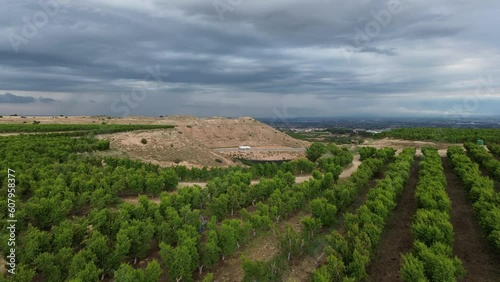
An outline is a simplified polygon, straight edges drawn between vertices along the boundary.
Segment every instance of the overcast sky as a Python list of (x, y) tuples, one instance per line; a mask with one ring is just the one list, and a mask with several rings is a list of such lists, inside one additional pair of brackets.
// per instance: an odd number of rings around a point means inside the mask
[(367, 0), (178, 0), (90, 0), (86, 1), (56, 0), (3, 0), (0, 14), (0, 114), (88, 115), (92, 114), (129, 115), (161, 115), (184, 114), (203, 116), (306, 117), (321, 116), (466, 116), (500, 114), (500, 17), (500, 1), (430, 0), (373, 1)]

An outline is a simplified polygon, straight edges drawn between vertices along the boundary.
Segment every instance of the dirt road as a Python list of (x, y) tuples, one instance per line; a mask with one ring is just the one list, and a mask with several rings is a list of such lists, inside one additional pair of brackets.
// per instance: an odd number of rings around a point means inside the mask
[(354, 155), (353, 161), (347, 168), (343, 170), (339, 177), (341, 179), (347, 178), (349, 177), (357, 170), (361, 163), (360, 159), (360, 155)]
[(228, 148), (217, 148), (213, 150), (216, 151), (226, 151), (224, 152), (231, 151), (278, 151), (282, 151), (301, 152), (305, 152), (306, 150), (306, 148), (295, 148), (275, 147), (253, 147), (249, 149), (241, 150), (239, 148), (235, 147), (232, 147)]
[(417, 208), (415, 197), (415, 193), (418, 182), (419, 160), (416, 160), (413, 165), (410, 177), (407, 182), (395, 209), (392, 213), (381, 240), (372, 262), (367, 269), (367, 273), (369, 277), (368, 281), (400, 281), (401, 253), (406, 253), (410, 251), (413, 245), (413, 240), (410, 227), (412, 218), (416, 212)]
[(500, 271), (498, 267), (500, 264), (500, 254), (495, 255), (495, 251), (488, 245), (486, 237), (482, 231), (474, 215), (472, 205), (468, 199), (467, 193), (461, 181), (455, 174), (451, 162), (447, 157), (442, 157), (447, 183), (447, 192), (452, 203), (451, 220), (454, 230), (454, 234), (455, 242), (453, 248), (454, 254), (461, 259), (463, 265), (466, 271), (466, 276), (460, 281), (500, 281)]

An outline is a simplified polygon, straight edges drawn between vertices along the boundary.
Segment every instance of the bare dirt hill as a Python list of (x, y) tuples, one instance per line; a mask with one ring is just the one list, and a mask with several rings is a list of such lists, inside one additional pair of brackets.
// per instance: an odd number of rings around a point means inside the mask
[[(128, 132), (100, 135), (96, 137), (109, 140), (111, 149), (119, 151), (126, 152), (127, 156), (134, 159), (138, 159), (163, 166), (171, 166), (176, 164), (185, 165), (189, 167), (196, 166), (196, 167), (207, 166), (220, 166), (235, 165), (232, 161), (216, 153), (211, 149), (197, 140), (183, 134), (175, 129), (167, 129), (163, 130), (141, 131)], [(146, 140), (146, 144), (141, 143), (142, 139)]]
[(178, 131), (203, 143), (210, 148), (235, 147), (242, 145), (266, 147), (272, 146), (289, 147), (297, 148), (298, 147), (306, 147), (310, 144), (308, 142), (295, 139), (277, 130), (250, 117), (234, 118), (235, 119), (215, 117), (202, 119), (193, 117), (183, 116), (172, 116), (163, 119), (156, 122), (156, 124), (172, 124), (177, 126)]
[[(242, 145), (261, 147), (288, 147), (299, 148), (309, 146), (308, 142), (297, 140), (269, 126), (251, 118), (228, 119), (224, 118), (210, 118), (202, 119), (194, 117), (180, 116), (175, 116), (166, 118), (153, 120), (153, 124), (169, 124), (176, 125), (175, 129), (130, 132), (102, 135), (98, 137), (111, 140), (111, 148), (127, 152), (130, 157), (152, 162), (164, 166), (173, 165), (177, 162), (189, 166), (220, 166), (235, 165), (230, 154), (214, 151), (214, 149), (222, 147), (236, 147)], [(291, 159), (303, 156), (303, 152), (295, 153), (275, 151), (252, 154), (253, 159), (272, 159), (276, 160)], [(142, 138), (146, 140), (146, 144), (141, 143)]]

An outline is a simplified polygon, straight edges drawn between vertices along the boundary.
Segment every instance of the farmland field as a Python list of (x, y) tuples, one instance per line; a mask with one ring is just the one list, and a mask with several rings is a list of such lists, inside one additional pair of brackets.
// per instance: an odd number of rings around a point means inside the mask
[[(0, 217), (0, 241), (2, 281), (349, 281), (500, 281), (500, 197), (498, 191), (498, 145), (490, 141), (498, 135), (498, 131), (450, 131), (452, 138), (440, 138), (433, 130), (397, 130), (394, 137), (413, 140), (420, 135), (427, 142), (384, 139), (352, 148), (331, 143), (296, 143), (298, 147), (286, 150), (303, 151), (303, 155), (287, 161), (199, 167), (180, 164), (162, 165), (139, 158), (131, 158), (111, 146), (113, 138), (133, 131), (146, 137), (149, 132), (169, 133), (176, 128), (167, 124), (52, 124), (1, 124), (0, 132), (13, 134), (0, 137), (0, 179), (2, 190), (0, 204), (4, 207)], [(470, 143), (460, 144), (480, 136), (488, 141), (488, 148)], [(147, 147), (149, 137), (138, 146)], [(381, 144), (396, 144), (395, 149)]]

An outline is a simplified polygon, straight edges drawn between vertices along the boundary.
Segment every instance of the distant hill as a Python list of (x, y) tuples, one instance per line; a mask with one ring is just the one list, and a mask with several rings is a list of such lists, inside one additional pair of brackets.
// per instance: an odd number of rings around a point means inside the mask
[(188, 116), (171, 116), (156, 122), (155, 124), (172, 124), (177, 126), (177, 130), (190, 137), (193, 138), (211, 148), (232, 147), (236, 147), (241, 145), (254, 146), (270, 146), (301, 147), (308, 146), (308, 142), (295, 139), (273, 128), (250, 117), (234, 118), (233, 119), (216, 117), (208, 118), (199, 118)]

